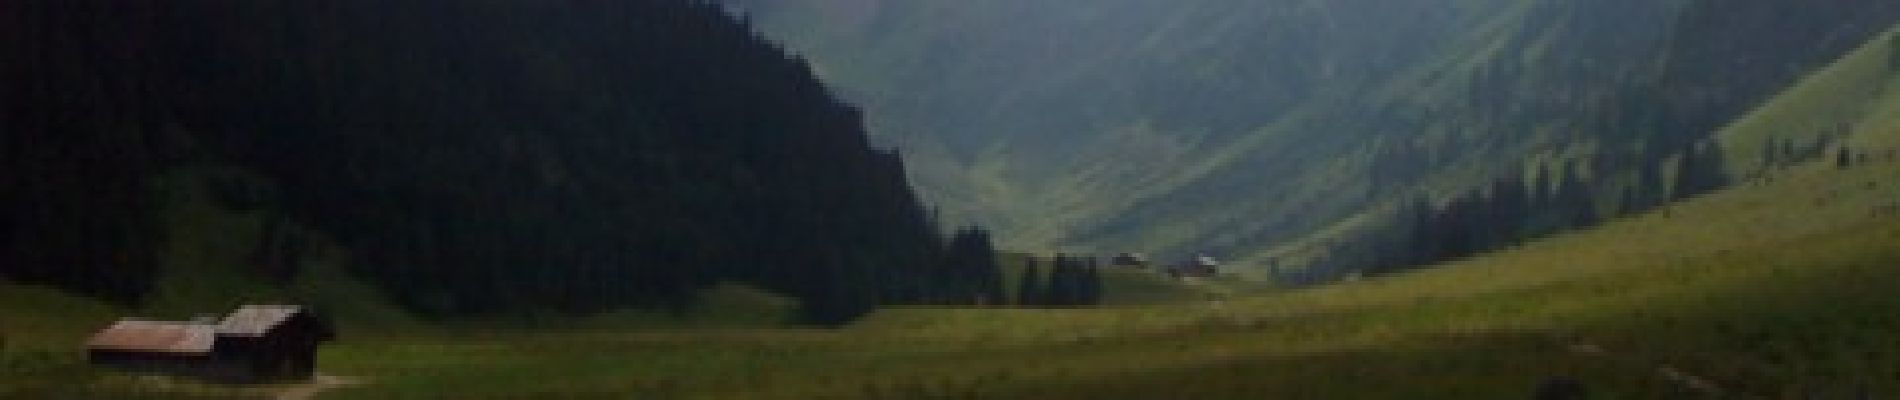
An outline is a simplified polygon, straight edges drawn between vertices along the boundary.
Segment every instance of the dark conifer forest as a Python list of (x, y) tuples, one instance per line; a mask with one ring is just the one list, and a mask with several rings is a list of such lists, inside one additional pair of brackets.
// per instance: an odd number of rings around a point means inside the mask
[[(137, 303), (161, 272), (156, 253), (163, 242), (151, 182), (159, 173), (195, 165), (235, 166), (264, 178), (217, 185), (226, 207), (271, 210), (285, 222), (309, 226), (347, 247), (352, 271), (415, 311), (444, 316), (535, 309), (581, 313), (626, 306), (683, 308), (696, 289), (721, 281), (747, 282), (800, 299), (810, 322), (841, 322), (883, 303), (1001, 302), (993, 265), (987, 235), (970, 230), (949, 248), (911, 191), (897, 153), (868, 145), (858, 109), (836, 100), (798, 57), (788, 55), (716, 6), (694, 1), (243, 0), (229, 1), (22, 0), (0, 2), (0, 264), (0, 274), (19, 281), (51, 284), (123, 303)], [(951, 249), (985, 253), (950, 256)]]

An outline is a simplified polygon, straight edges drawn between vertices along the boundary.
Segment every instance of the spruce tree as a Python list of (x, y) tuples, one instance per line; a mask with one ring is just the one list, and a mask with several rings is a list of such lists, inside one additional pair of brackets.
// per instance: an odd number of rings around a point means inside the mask
[(1781, 164), (1780, 155), (1780, 150), (1778, 144), (1778, 140), (1774, 138), (1769, 138), (1763, 145), (1763, 151), (1761, 156), (1763, 165), (1763, 169), (1772, 169), (1777, 167)]
[(1056, 254), (1053, 263), (1053, 269), (1050, 273), (1045, 300), (1047, 305), (1058, 306), (1068, 306), (1077, 304), (1079, 288), (1077, 284), (1079, 280), (1079, 271), (1069, 257), (1065, 254)]
[(1101, 304), (1103, 296), (1103, 286), (1101, 278), (1099, 266), (1094, 258), (1092, 257), (1088, 259), (1081, 275), (1081, 281), (1079, 285), (1081, 288), (1078, 304), (1085, 305), (1097, 305)]
[(1726, 185), (1726, 175), (1722, 153), (1716, 145), (1706, 144), (1692, 145), (1685, 149), (1679, 159), (1675, 181), (1670, 194), (1673, 199), (1684, 199), (1713, 191)]
[(1018, 284), (1016, 304), (1020, 306), (1040, 306), (1048, 304), (1046, 297), (1046, 287), (1043, 283), (1043, 278), (1040, 272), (1035, 257), (1025, 257), (1025, 265)]

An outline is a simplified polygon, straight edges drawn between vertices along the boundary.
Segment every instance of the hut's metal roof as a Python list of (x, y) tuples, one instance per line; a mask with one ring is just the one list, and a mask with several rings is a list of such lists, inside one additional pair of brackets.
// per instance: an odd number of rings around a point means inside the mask
[(211, 351), (216, 337), (215, 328), (210, 325), (179, 322), (124, 319), (93, 335), (87, 342), (87, 347), (92, 349), (185, 354), (207, 353)]
[(258, 337), (263, 336), (279, 325), (289, 320), (297, 314), (303, 311), (302, 306), (288, 305), (245, 305), (226, 316), (216, 327), (216, 333), (220, 335), (247, 337)]

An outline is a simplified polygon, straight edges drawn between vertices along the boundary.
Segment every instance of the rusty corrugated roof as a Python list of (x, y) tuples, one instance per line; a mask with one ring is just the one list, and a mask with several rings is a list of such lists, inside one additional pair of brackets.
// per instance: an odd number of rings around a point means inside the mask
[(247, 337), (257, 337), (262, 336), (304, 310), (301, 306), (289, 305), (245, 305), (234, 311), (219, 322), (216, 328), (216, 333), (220, 335)]
[(187, 354), (194, 353), (209, 353), (212, 349), (216, 334), (213, 326), (186, 322), (154, 321), (131, 319), (121, 320), (93, 335), (87, 342), (87, 347), (92, 349), (151, 352)]

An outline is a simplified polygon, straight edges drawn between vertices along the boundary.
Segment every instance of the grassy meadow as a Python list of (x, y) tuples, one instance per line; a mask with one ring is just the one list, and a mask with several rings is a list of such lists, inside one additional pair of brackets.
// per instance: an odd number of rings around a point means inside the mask
[[(753, 327), (534, 329), (447, 328), (350, 332), (322, 353), (321, 368), (330, 374), (364, 378), (371, 383), (324, 393), (325, 398), (787, 398), (1525, 398), (1539, 381), (1552, 376), (1575, 377), (1587, 383), (1595, 398), (1782, 398), (1900, 393), (1900, 345), (1890, 340), (1900, 328), (1900, 233), (1900, 216), (1875, 211), (1900, 200), (1900, 164), (1886, 161), (1842, 170), (1820, 161), (1782, 171), (1772, 183), (1750, 185), (1579, 232), (1409, 275), (1308, 289), (1094, 309), (1048, 310), (902, 308), (885, 310), (838, 330)], [(94, 372), (77, 365), (76, 339), (122, 310), (28, 287), (6, 286), (0, 327), (7, 327), (9, 376), (0, 387), (0, 397), (265, 398), (269, 388), (228, 389)]]
[(1900, 347), (1889, 340), (1900, 326), (1900, 255), (1900, 217), (1871, 215), (1871, 209), (1900, 197), (1900, 163), (1840, 171), (1820, 164), (1789, 171), (1779, 183), (1715, 195), (1603, 227), (1407, 276), (1213, 301), (1084, 310), (886, 310), (838, 331), (760, 329), (624, 332), (600, 331), (379, 338), (347, 342), (325, 353), (324, 365), (333, 373), (373, 377), (379, 383), (336, 393), (346, 398), (427, 398), (448, 391), (464, 396), (535, 397), (787, 398), (1523, 398), (1544, 377), (1579, 377), (1601, 398), (1779, 398), (1900, 392)]

